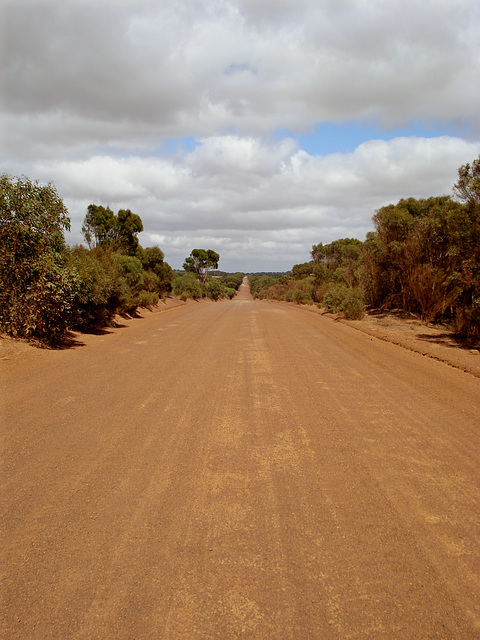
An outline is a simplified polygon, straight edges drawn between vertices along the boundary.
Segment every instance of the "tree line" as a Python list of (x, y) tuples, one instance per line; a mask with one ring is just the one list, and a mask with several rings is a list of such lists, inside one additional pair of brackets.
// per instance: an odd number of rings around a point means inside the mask
[(341, 312), (349, 319), (361, 319), (366, 309), (399, 310), (416, 315), (426, 322), (448, 323), (458, 335), (472, 343), (480, 340), (480, 156), (475, 160), (458, 168), (458, 181), (453, 186), (454, 197), (442, 196), (423, 199), (407, 198), (379, 209), (373, 216), (374, 231), (369, 232), (364, 242), (350, 238), (340, 239), (328, 244), (313, 245), (310, 262), (294, 265), (289, 275), (279, 277), (267, 276), (250, 276), (250, 287), (255, 298), (279, 299), (304, 304), (317, 304), (335, 313)]
[(55, 345), (62, 341), (70, 328), (85, 331), (110, 324), (116, 314), (134, 314), (139, 307), (149, 307), (158, 303), (160, 298), (173, 294), (183, 299), (208, 297), (215, 300), (233, 296), (241, 283), (243, 274), (212, 279), (207, 273), (218, 266), (219, 255), (211, 250), (194, 250), (184, 263), (185, 274), (176, 273), (165, 260), (162, 250), (158, 246), (142, 248), (137, 237), (143, 229), (142, 218), (128, 209), (120, 209), (116, 214), (108, 207), (92, 204), (88, 206), (82, 229), (88, 248), (78, 245), (71, 248), (66, 245), (64, 233), (71, 228), (67, 208), (53, 184), (40, 184), (24, 176), (15, 179), (5, 174), (0, 176), (0, 330), (15, 337), (36, 339), (47, 344)]
[[(206, 297), (215, 300), (234, 296), (243, 279), (243, 273), (212, 277), (211, 272), (218, 268), (219, 255), (211, 249), (194, 249), (183, 264), (183, 272), (175, 272), (165, 260), (160, 247), (141, 248), (137, 235), (143, 230), (142, 218), (128, 209), (120, 209), (116, 214), (108, 207), (92, 204), (88, 206), (82, 230), (88, 247), (66, 245), (64, 232), (70, 229), (69, 213), (53, 184), (43, 185), (26, 177), (13, 178), (5, 174), (0, 177), (0, 330), (17, 337), (38, 339), (51, 344), (61, 341), (68, 329), (86, 330), (108, 324), (117, 313), (133, 314), (138, 307), (149, 307), (168, 295), (197, 299)], [(280, 299), (303, 304), (316, 304), (352, 319), (361, 318), (367, 308), (403, 311), (416, 314), (426, 322), (448, 322), (458, 334), (472, 343), (480, 339), (480, 157), (459, 168), (453, 195), (423, 199), (407, 198), (379, 209), (373, 217), (374, 229), (363, 242), (353, 238), (340, 239), (330, 243), (313, 245), (310, 262), (294, 265), (289, 275), (267, 274), (249, 276), (253, 297)]]

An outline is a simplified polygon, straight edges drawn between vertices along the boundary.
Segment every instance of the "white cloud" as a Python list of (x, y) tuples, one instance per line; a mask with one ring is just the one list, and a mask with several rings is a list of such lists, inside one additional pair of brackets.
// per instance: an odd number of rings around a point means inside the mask
[(450, 137), (432, 138), (398, 138), (390, 141), (376, 140), (362, 144), (352, 153), (315, 156), (295, 147), (290, 139), (277, 144), (267, 143), (258, 138), (243, 138), (230, 136), (206, 138), (198, 148), (177, 158), (95, 156), (86, 160), (34, 162), (29, 168), (30, 174), (44, 180), (53, 179), (72, 216), (72, 242), (81, 241), (80, 228), (89, 202), (110, 205), (114, 210), (128, 206), (142, 217), (145, 229), (141, 239), (143, 246), (159, 243), (173, 265), (179, 267), (193, 247), (207, 244), (223, 256), (223, 267), (236, 269), (270, 265), (287, 270), (293, 263), (306, 260), (312, 244), (349, 236), (363, 238), (372, 227), (371, 218), (376, 208), (404, 197), (425, 197), (450, 193), (459, 166), (475, 157), (479, 145)]
[[(222, 254), (224, 268), (288, 268), (295, 262), (306, 260), (312, 243), (348, 236), (364, 237), (375, 208), (403, 197), (449, 194), (458, 166), (477, 157), (480, 145), (479, 87), (480, 11), (476, 0), (190, 0), (160, 3), (153, 0), (8, 0), (4, 5), (3, 121), (5, 145), (0, 170), (54, 182), (69, 207), (73, 224), (72, 242), (80, 241), (80, 227), (89, 202), (131, 208), (144, 219), (143, 245), (159, 242), (173, 265), (179, 267), (192, 248), (207, 243)], [(319, 122), (348, 122), (389, 128), (436, 124), (459, 134), (433, 138), (407, 136), (366, 142), (350, 153), (308, 154), (289, 136), (279, 141), (277, 131), (306, 132)], [(168, 139), (189, 137), (189, 142), (168, 155)]]

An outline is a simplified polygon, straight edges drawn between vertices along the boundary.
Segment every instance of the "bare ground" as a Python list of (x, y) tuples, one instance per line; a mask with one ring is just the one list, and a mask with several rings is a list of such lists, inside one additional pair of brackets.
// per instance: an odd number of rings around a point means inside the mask
[[(480, 346), (467, 345), (457, 338), (453, 332), (446, 326), (426, 324), (415, 318), (402, 313), (378, 312), (366, 315), (362, 320), (349, 321), (337, 315), (309, 306), (300, 306), (304, 310), (322, 315), (336, 322), (341, 322), (373, 337), (421, 354), (422, 355), (437, 360), (480, 378)], [(21, 340), (15, 340), (4, 334), (0, 334), (0, 359), (22, 358), (22, 355), (33, 354), (32, 349), (42, 348), (41, 345)], [(163, 312), (187, 304), (206, 304), (210, 301), (195, 302), (191, 300), (184, 302), (177, 298), (171, 297), (160, 301), (157, 305), (149, 309), (140, 309), (136, 317), (141, 318), (154, 313)], [(71, 332), (72, 342), (88, 339), (83, 333)], [(115, 323), (118, 328), (124, 326), (128, 318), (117, 316)], [(106, 332), (112, 331), (112, 327), (102, 330)]]
[[(0, 362), (2, 403), (2, 579), (1, 636), (9, 640), (90, 639), (358, 639), (426, 639), (471, 640), (480, 638), (479, 514), (480, 510), (480, 379), (410, 349), (413, 329), (393, 329), (391, 324), (346, 323), (285, 304), (252, 302), (245, 287), (236, 300), (217, 304), (189, 303), (162, 313), (146, 312), (139, 319), (122, 319), (117, 328), (95, 334), (74, 336), (75, 347), (63, 351), (42, 350), (4, 340)], [(396, 333), (409, 347), (404, 349), (383, 339)], [(422, 332), (412, 343), (432, 347)], [(476, 353), (461, 352), (476, 363)]]

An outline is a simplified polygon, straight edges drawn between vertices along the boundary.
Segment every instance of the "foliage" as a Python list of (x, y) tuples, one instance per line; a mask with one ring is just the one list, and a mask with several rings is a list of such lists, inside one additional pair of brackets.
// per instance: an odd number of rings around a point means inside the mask
[(196, 300), (201, 299), (204, 295), (204, 289), (195, 274), (187, 272), (183, 275), (176, 275), (173, 280), (172, 287), (172, 293), (177, 296), (179, 296), (182, 300), (186, 300), (189, 298)]
[(297, 280), (301, 280), (309, 276), (312, 272), (314, 266), (314, 262), (307, 262), (309, 263), (297, 264), (292, 267), (291, 275), (293, 279)]
[(196, 274), (188, 271), (182, 275), (177, 274), (173, 280), (172, 294), (179, 296), (183, 300), (190, 298), (196, 300), (204, 298), (208, 298), (215, 301), (225, 298), (233, 298), (236, 294), (236, 289), (228, 286), (228, 278), (208, 277), (205, 282), (200, 281)]
[(472, 340), (479, 336), (480, 329), (474, 323), (476, 316), (476, 300), (480, 295), (480, 211), (473, 202), (462, 204), (447, 196), (416, 200), (412, 198), (400, 200), (396, 205), (389, 205), (378, 210), (374, 217), (376, 231), (368, 236), (363, 249), (363, 280), (368, 303), (383, 308), (399, 308), (417, 314), (426, 322), (444, 321), (453, 322), (463, 335)]
[(91, 204), (87, 207), (87, 211), (82, 228), (82, 232), (90, 249), (100, 245), (104, 245), (109, 241), (113, 241), (115, 235), (114, 231), (116, 222), (114, 212), (108, 207), (104, 207), (100, 205)]
[(84, 330), (109, 323), (116, 313), (134, 313), (137, 307), (149, 307), (157, 303), (160, 296), (171, 291), (172, 269), (164, 260), (164, 254), (157, 246), (145, 249), (139, 248), (139, 258), (115, 251), (111, 248), (98, 247), (88, 250), (80, 245), (70, 250), (70, 262), (79, 275), (81, 286), (76, 302), (76, 310), (73, 327)]
[[(52, 344), (60, 341), (69, 327), (85, 329), (108, 322), (115, 313), (133, 313), (138, 306), (149, 306), (171, 291), (182, 298), (233, 298), (243, 279), (243, 273), (208, 275), (218, 267), (219, 254), (211, 250), (194, 249), (184, 263), (185, 275), (175, 275), (158, 247), (141, 248), (137, 236), (144, 229), (141, 219), (129, 209), (120, 209), (116, 215), (110, 208), (92, 204), (88, 206), (82, 230), (89, 247), (66, 248), (64, 234), (70, 224), (67, 209), (52, 184), (42, 185), (25, 177), (13, 178), (3, 174), (0, 179), (0, 328), (13, 336), (33, 337)], [(294, 265), (290, 274), (249, 274), (250, 289), (254, 298), (272, 298), (303, 304), (321, 304), (326, 308), (351, 318), (361, 317), (366, 306), (404, 310), (418, 315), (426, 322), (449, 322), (458, 333), (472, 342), (480, 340), (480, 157), (458, 169), (458, 179), (453, 188), (456, 200), (446, 195), (424, 199), (406, 198), (378, 209), (373, 218), (375, 230), (367, 234), (365, 242), (350, 237), (329, 243), (313, 245), (310, 262)]]
[(86, 330), (90, 328), (107, 324), (116, 311), (116, 306), (112, 304), (111, 298), (113, 289), (113, 283), (109, 274), (102, 263), (100, 251), (90, 251), (80, 245), (72, 249), (70, 253), (70, 263), (78, 275), (81, 285), (78, 290), (76, 298), (75, 312), (72, 324), (75, 328)]
[(206, 284), (206, 288), (205, 295), (209, 298), (216, 301), (226, 296), (226, 288), (219, 279), (211, 278)]
[(343, 313), (347, 319), (353, 320), (362, 318), (365, 313), (365, 304), (362, 290), (358, 288), (352, 288), (340, 283), (330, 285), (327, 289), (323, 298), (323, 306), (329, 311), (335, 313)]
[(144, 270), (155, 277), (155, 286), (148, 288), (156, 291), (161, 295), (165, 293), (170, 292), (172, 288), (173, 272), (172, 268), (164, 260), (164, 255), (160, 248), (155, 246), (144, 249), (140, 249), (139, 256)]
[(116, 217), (110, 209), (92, 205), (88, 207), (83, 229), (91, 249), (78, 246), (68, 250), (64, 238), (64, 230), (70, 228), (67, 209), (52, 184), (42, 185), (23, 176), (15, 179), (3, 174), (0, 179), (0, 328), (13, 336), (29, 338), (33, 337), (51, 345), (60, 342), (69, 328), (85, 330), (108, 323), (116, 313), (133, 313), (137, 307), (155, 305), (159, 297), (170, 290), (173, 273), (158, 246), (142, 250), (135, 235), (144, 227), (139, 217), (127, 209), (120, 210)]
[(279, 280), (281, 276), (267, 275), (262, 275), (250, 274), (248, 277), (249, 281), (250, 289), (252, 296), (256, 299), (264, 297), (265, 292)]
[(458, 179), (453, 188), (454, 194), (463, 202), (478, 209), (480, 206), (480, 155), (473, 162), (471, 166), (469, 163), (461, 166), (458, 170)]
[(116, 216), (109, 207), (104, 207), (100, 205), (90, 204), (87, 209), (87, 213), (82, 228), (82, 232), (88, 244), (89, 248), (94, 248), (100, 246), (104, 248), (111, 248), (134, 255), (139, 247), (139, 242), (137, 236), (143, 229), (143, 225), (140, 217), (136, 214), (132, 213), (130, 209), (121, 209)]
[(43, 185), (24, 176), (16, 179), (3, 174), (0, 178), (0, 325), (3, 331), (18, 337), (34, 337), (54, 344), (61, 339), (68, 327), (79, 285), (77, 274), (67, 266), (64, 230), (69, 229), (70, 223), (67, 210), (53, 184)]
[(193, 249), (189, 257), (188, 256), (185, 260), (183, 267), (185, 271), (197, 274), (201, 282), (205, 284), (209, 270), (218, 268), (218, 264), (220, 257), (218, 253), (210, 249), (206, 250), (202, 249)]
[(243, 281), (244, 273), (238, 272), (234, 274), (228, 274), (221, 278), (222, 283), (227, 287), (231, 288), (235, 291), (239, 291), (238, 290)]

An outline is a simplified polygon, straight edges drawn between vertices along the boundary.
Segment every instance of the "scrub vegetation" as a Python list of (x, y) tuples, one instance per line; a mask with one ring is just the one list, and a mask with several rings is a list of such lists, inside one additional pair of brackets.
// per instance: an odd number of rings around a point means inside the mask
[(228, 274), (221, 276), (207, 275), (218, 268), (219, 254), (212, 250), (194, 249), (183, 263), (184, 273), (176, 275), (173, 281), (173, 293), (183, 300), (190, 298), (196, 300), (207, 298), (216, 301), (223, 298), (230, 299), (234, 297), (244, 277), (244, 273)]
[(463, 165), (458, 171), (458, 179), (453, 188), (455, 199), (449, 196), (432, 197), (427, 199), (407, 198), (379, 209), (373, 217), (375, 230), (367, 234), (365, 242), (349, 238), (337, 240), (324, 246), (322, 243), (312, 246), (311, 261), (293, 266), (290, 274), (279, 277), (250, 275), (251, 294), (258, 298), (285, 300), (302, 304), (317, 304), (332, 312), (344, 314), (347, 319), (360, 319), (367, 309), (398, 310), (416, 315), (427, 323), (439, 322), (449, 324), (458, 335), (470, 342), (480, 341), (480, 156), (470, 164)]
[[(117, 313), (133, 314), (137, 308), (155, 305), (162, 296), (175, 295), (185, 300), (233, 298), (242, 281), (243, 274), (212, 275), (217, 268), (220, 256), (214, 250), (194, 249), (184, 261), (184, 272), (174, 272), (166, 262), (160, 247), (141, 248), (137, 236), (143, 229), (141, 218), (127, 208), (114, 213), (110, 208), (92, 204), (88, 206), (82, 230), (88, 247), (66, 245), (64, 235), (70, 224), (67, 210), (53, 184), (43, 185), (24, 176), (13, 178), (5, 174), (0, 177), (0, 329), (13, 336), (38, 339), (51, 345), (60, 342), (68, 329), (87, 330), (108, 324)], [(379, 209), (373, 217), (375, 230), (367, 234), (365, 242), (350, 237), (312, 246), (310, 262), (295, 265), (289, 274), (255, 274), (248, 277), (254, 298), (278, 299), (301, 304), (316, 304), (350, 319), (361, 319), (366, 309), (399, 310), (417, 315), (424, 321), (449, 323), (458, 334), (472, 343), (480, 339), (480, 157), (459, 168), (453, 196), (442, 196), (425, 199), (407, 198)]]
[(195, 249), (185, 262), (186, 274), (178, 274), (165, 262), (162, 250), (158, 246), (142, 248), (137, 236), (143, 229), (142, 218), (128, 209), (121, 209), (116, 214), (108, 207), (92, 204), (88, 206), (82, 230), (88, 248), (81, 245), (67, 247), (63, 233), (71, 227), (68, 212), (54, 185), (35, 182), (24, 176), (13, 178), (5, 174), (0, 177), (0, 330), (14, 337), (36, 339), (46, 344), (55, 345), (61, 343), (69, 329), (87, 331), (110, 324), (116, 314), (134, 314), (139, 307), (150, 307), (158, 303), (160, 298), (177, 294), (182, 300), (208, 298), (215, 300), (234, 297), (244, 274), (227, 275), (219, 278), (208, 275), (209, 270), (217, 268), (220, 256), (211, 250)]

